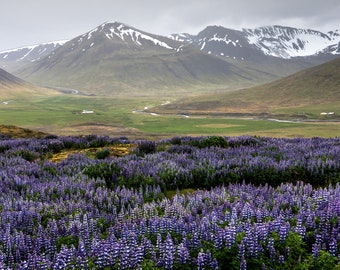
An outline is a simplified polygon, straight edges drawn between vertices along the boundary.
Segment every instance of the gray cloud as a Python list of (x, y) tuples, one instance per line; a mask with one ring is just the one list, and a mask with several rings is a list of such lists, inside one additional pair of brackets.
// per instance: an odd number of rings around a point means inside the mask
[(145, 31), (163, 35), (180, 32), (186, 32), (195, 34), (209, 25), (221, 25), (225, 27), (234, 29), (249, 28), (275, 24), (326, 31), (340, 29), (340, 0), (287, 0), (283, 1), (269, 0), (206, 0), (202, 1), (194, 0), (174, 0), (170, 1), (148, 0), (126, 0), (122, 1), (110, 0), (61, 0), (57, 1), (51, 0), (1, 0), (0, 33), (1, 38), (0, 51), (7, 49), (59, 39), (69, 39), (84, 33), (106, 21), (118, 21), (126, 23)]

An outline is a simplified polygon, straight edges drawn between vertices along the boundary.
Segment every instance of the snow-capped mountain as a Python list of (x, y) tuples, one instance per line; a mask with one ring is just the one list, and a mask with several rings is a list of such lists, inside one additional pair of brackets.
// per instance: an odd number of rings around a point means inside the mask
[(85, 37), (87, 36), (87, 39), (90, 39), (93, 33), (97, 31), (104, 33), (106, 37), (110, 40), (112, 40), (117, 37), (125, 44), (129, 46), (135, 46), (138, 48), (142, 48), (146, 46), (158, 46), (170, 50), (174, 50), (178, 51), (182, 46), (181, 44), (175, 43), (164, 37), (144, 32), (125, 24), (118, 22), (113, 22), (111, 23), (106, 23), (88, 33)]
[(294, 57), (308, 56), (317, 54), (326, 48), (339, 42), (340, 42), (340, 37), (335, 35), (326, 34), (318, 31), (307, 29), (300, 29), (288, 27), (276, 26), (271, 26), (267, 27), (262, 27), (255, 29), (243, 29), (250, 44), (253, 44), (265, 54), (286, 59)]
[(88, 32), (69, 41), (46, 57), (31, 63), (16, 73), (18, 75), (33, 82), (45, 85), (54, 85), (81, 90), (93, 94), (106, 94), (117, 93), (129, 89), (133, 91), (149, 89), (183, 89), (201, 84), (212, 86), (245, 80), (248, 85), (253, 84), (253, 77), (269, 76), (261, 71), (238, 67), (214, 56), (205, 53), (187, 44), (167, 37), (151, 34), (119, 22), (109, 22), (101, 25)]
[(244, 33), (241, 31), (225, 28), (221, 26), (209, 26), (195, 36), (186, 33), (178, 34), (174, 34), (169, 37), (183, 42), (188, 43), (206, 53), (221, 57), (240, 60), (249, 59), (249, 57), (256, 57), (259, 53), (257, 49), (254, 46), (250, 45)]
[(63, 41), (57, 41), (44, 43), (36, 45), (28, 46), (9, 50), (3, 51), (0, 52), (0, 61), (35, 61), (40, 59), (50, 54), (51, 52), (65, 44), (67, 41), (65, 40), (61, 40)]
[(339, 49), (340, 35), (338, 30), (325, 33), (318, 31), (307, 29), (301, 29), (276, 25), (251, 29), (244, 29), (241, 31), (225, 28), (221, 26), (209, 26), (197, 35), (181, 34), (174, 34), (169, 37), (188, 43), (207, 53), (210, 53), (219, 56), (242, 60), (252, 58), (259, 54), (286, 59), (316, 55), (321, 53), (340, 54)]
[[(142, 31), (123, 23), (117, 22), (108, 22), (101, 25), (85, 34), (78, 37), (78, 40), (72, 40), (72, 45), (68, 47), (72, 50), (80, 47), (83, 52), (99, 43), (94, 40), (100, 35), (99, 41), (105, 38), (113, 43), (117, 46), (141, 49), (148, 47), (159, 48), (177, 51), (182, 49), (185, 44), (189, 44), (209, 54), (221, 57), (242, 60), (247, 60), (266, 55), (286, 59), (322, 54), (340, 54), (340, 31), (338, 30), (323, 33), (319, 31), (280, 26), (269, 26), (252, 29), (233, 30), (220, 26), (209, 26), (196, 35), (185, 33), (169, 35), (170, 41), (167, 37), (152, 34)], [(39, 60), (49, 55), (58, 48), (67, 43), (67, 40), (64, 40), (7, 50), (0, 52), (0, 66), (5, 67), (7, 63), (20, 62), (30, 62)]]
[[(133, 91), (137, 89), (170, 89), (179, 88), (183, 89), (202, 85), (212, 87), (226, 85), (232, 89), (266, 82), (330, 60), (328, 55), (339, 54), (340, 35), (338, 31), (323, 33), (317, 31), (278, 26), (272, 26), (253, 29), (234, 30), (218, 26), (209, 26), (197, 35), (185, 34), (175, 34), (170, 37), (166, 37), (146, 32), (120, 22), (107, 22), (65, 43), (43, 57), (34, 58), (19, 69), (12, 72), (22, 78), (45, 85), (54, 85), (63, 87), (83, 90), (88, 93), (105, 94), (129, 89)], [(19, 59), (27, 59), (38, 47), (26, 49)], [(47, 50), (42, 49), (37, 51), (36, 55), (43, 55)], [(1, 55), (3, 59), (9, 59), (10, 52)], [(311, 58), (303, 57), (313, 55)]]
[(338, 43), (336, 43), (331, 45), (322, 50), (321, 53), (326, 54), (340, 54), (340, 30), (334, 30), (336, 31), (332, 31), (328, 32), (328, 34), (331, 38), (333, 40)]
[(121, 49), (133, 49), (137, 50), (150, 49), (163, 49), (177, 51), (181, 50), (184, 45), (165, 37), (152, 34), (142, 31), (123, 23), (117, 22), (107, 22), (92, 30), (68, 42), (65, 47), (72, 51), (80, 50), (82, 52), (95, 48), (97, 46), (101, 46), (105, 43), (109, 47), (117, 51)]

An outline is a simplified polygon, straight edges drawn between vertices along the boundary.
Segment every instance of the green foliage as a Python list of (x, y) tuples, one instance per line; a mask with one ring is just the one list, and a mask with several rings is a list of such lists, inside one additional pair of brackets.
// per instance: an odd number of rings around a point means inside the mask
[(140, 141), (138, 144), (137, 150), (138, 154), (142, 155), (147, 154), (155, 153), (157, 148), (156, 145), (157, 144), (153, 141), (147, 140), (142, 140), (144, 141)]
[(107, 187), (109, 188), (113, 188), (114, 186), (118, 184), (118, 175), (120, 175), (120, 168), (114, 163), (108, 163), (102, 162), (104, 163), (99, 163), (91, 165), (86, 166), (83, 170), (83, 173), (91, 178), (98, 179), (96, 178), (104, 179)]
[(336, 268), (336, 266), (339, 270), (340, 266), (338, 263), (338, 259), (334, 256), (327, 252), (322, 250), (320, 250), (320, 253), (313, 265), (313, 270), (332, 270)]
[(56, 153), (60, 153), (63, 148), (65, 147), (63, 143), (60, 141), (52, 141), (52, 142), (48, 144), (48, 148), (51, 152), (55, 154)]
[(290, 268), (297, 267), (302, 267), (303, 265), (299, 266), (299, 264), (306, 264), (308, 261), (308, 252), (307, 247), (301, 236), (299, 234), (292, 232), (290, 232), (284, 244), (280, 244), (279, 249), (280, 247), (281, 254), (284, 254), (285, 248), (289, 247), (290, 250), (289, 255), (285, 260), (285, 264)]
[(229, 146), (229, 145), (225, 138), (221, 136), (211, 136), (207, 137), (202, 139), (203, 140), (195, 141), (195, 140), (191, 142), (192, 145), (197, 147), (199, 148), (214, 147), (218, 147), (225, 148)]
[(53, 217), (51, 212), (49, 211), (48, 211), (42, 215), (41, 216), (41, 225), (45, 228), (46, 228), (49, 220), (52, 220)]
[(87, 135), (85, 138), (90, 142), (88, 146), (90, 148), (99, 148), (107, 146), (109, 144), (107, 138), (108, 137), (102, 137), (94, 135)]
[(55, 167), (48, 165), (46, 165), (42, 167), (42, 170), (46, 171), (47, 173), (53, 176), (55, 176), (59, 173), (57, 169)]
[(75, 236), (71, 235), (67, 236), (63, 236), (59, 237), (56, 239), (56, 243), (57, 251), (59, 252), (61, 248), (62, 245), (66, 245), (67, 247), (71, 247), (73, 245), (74, 247), (78, 247), (79, 242), (79, 238)]
[(146, 259), (142, 262), (141, 269), (146, 270), (160, 270), (163, 268), (156, 267), (155, 263), (151, 260), (150, 259)]
[(8, 149), (9, 151), (9, 146), (7, 145), (1, 145), (0, 148), (0, 152), (1, 154), (7, 151)]
[(212, 250), (212, 253), (213, 257), (217, 259), (219, 264), (220, 269), (224, 269), (237, 270), (240, 268), (240, 263), (238, 259), (238, 250), (236, 246), (235, 245), (230, 249), (226, 248), (228, 247), (223, 246), (221, 249), (217, 250)]
[(177, 136), (175, 137), (174, 137), (170, 139), (170, 143), (173, 145), (181, 145), (182, 141), (183, 140), (179, 137)]
[(104, 159), (110, 156), (110, 150), (107, 148), (104, 149), (96, 151), (95, 156), (96, 159)]
[(24, 159), (30, 162), (32, 162), (38, 158), (38, 155), (28, 150), (22, 150), (20, 151), (16, 152), (17, 156), (21, 156)]

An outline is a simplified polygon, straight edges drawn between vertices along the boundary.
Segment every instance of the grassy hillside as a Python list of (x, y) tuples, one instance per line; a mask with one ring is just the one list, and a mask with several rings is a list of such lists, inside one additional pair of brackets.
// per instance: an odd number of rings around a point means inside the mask
[(315, 115), (323, 111), (336, 111), (340, 115), (340, 58), (324, 64), (310, 68), (271, 83), (251, 88), (235, 91), (201, 96), (187, 100), (184, 99), (174, 103), (155, 108), (155, 112), (180, 113), (232, 113), (236, 114), (253, 113), (287, 113), (291, 114), (308, 113)]
[(157, 55), (151, 55), (155, 52), (141, 52), (130, 53), (126, 55), (114, 54), (101, 59), (90, 55), (82, 56), (74, 66), (66, 62), (69, 57), (54, 66), (41, 68), (29, 74), (22, 74), (28, 80), (42, 85), (59, 86), (77, 89), (89, 94), (100, 95), (123, 95), (127, 93), (140, 96), (143, 95), (154, 96), (173, 95), (172, 91), (182, 95), (192, 91), (199, 92), (227, 86), (233, 89), (258, 84), (259, 81), (272, 79), (272, 75), (253, 69), (241, 68), (217, 58), (203, 54), (194, 50), (190, 50), (179, 54), (173, 54), (173, 52), (169, 52)]
[[(290, 123), (251, 119), (232, 119), (228, 117), (210, 117), (206, 116), (196, 117), (185, 117), (177, 115), (153, 115), (141, 112), (146, 107), (150, 107), (166, 102), (164, 99), (137, 98), (131, 97), (120, 98), (115, 97), (111, 98), (89, 97), (74, 95), (63, 95), (50, 97), (33, 99), (29, 101), (19, 99), (6, 105), (0, 105), (0, 124), (5, 125), (9, 124), (50, 134), (63, 135), (83, 135), (88, 134), (107, 135), (115, 137), (126, 136), (131, 139), (159, 138), (186, 135), (196, 136), (203, 135), (225, 135), (229, 136), (244, 135), (253, 135), (279, 137), (332, 137), (340, 135), (340, 125), (336, 123)], [(93, 110), (93, 114), (81, 114), (82, 110)]]
[(8, 99), (29, 99), (40, 96), (40, 97), (45, 96), (56, 95), (60, 94), (58, 92), (50, 89), (48, 89), (31, 84), (11, 74), (0, 68), (0, 100), (5, 106), (10, 100)]
[[(27, 80), (41, 85), (56, 86), (80, 90), (89, 94), (105, 96), (126, 95), (144, 96), (184, 95), (189, 92), (200, 92), (222, 87), (230, 89), (256, 85), (260, 82), (272, 80), (274, 75), (255, 68), (244, 65), (239, 66), (203, 52), (190, 46), (168, 38), (139, 32), (135, 29), (122, 29), (115, 24), (110, 24), (101, 26), (93, 31), (75, 38), (56, 50), (47, 57), (32, 63), (16, 73)], [(145, 39), (136, 39), (140, 34), (149, 37)], [(125, 33), (134, 31), (135, 35), (128, 35)], [(163, 42), (167, 47), (155, 45)], [(159, 43), (150, 42), (150, 40), (159, 40)]]
[(46, 137), (47, 134), (42, 132), (29, 129), (25, 128), (23, 128), (11, 125), (0, 125), (0, 135), (11, 138), (41, 138)]
[[(339, 116), (339, 60), (321, 66), (307, 70), (270, 84), (260, 87), (247, 89), (226, 93), (215, 92), (214, 95), (199, 96), (195, 92), (185, 94), (191, 94), (190, 101), (183, 99), (180, 103), (176, 98), (178, 93), (170, 88), (165, 94), (152, 96), (136, 96), (128, 94), (113, 96), (85, 96), (74, 94), (63, 94), (55, 92), (43, 92), (47, 89), (41, 89), (33, 94), (28, 91), (22, 91), (23, 88), (9, 88), (15, 96), (9, 103), (0, 102), (0, 124), (19, 126), (23, 128), (36, 130), (46, 133), (60, 135), (78, 135), (91, 134), (117, 136), (126, 136), (130, 138), (152, 138), (169, 137), (177, 135), (210, 135), (215, 134), (232, 136), (241, 135), (254, 135), (278, 137), (331, 137), (340, 135), (340, 125), (336, 122), (330, 123), (324, 122), (296, 123), (251, 119), (231, 119), (229, 113), (235, 116), (252, 117), (256, 114), (269, 118), (273, 115), (287, 116), (302, 114), (306, 117), (317, 118), (322, 111), (334, 111)], [(153, 112), (158, 109), (159, 115), (149, 114), (146, 108)], [(82, 114), (83, 109), (94, 113)], [(3, 96), (4, 86), (1, 91)]]

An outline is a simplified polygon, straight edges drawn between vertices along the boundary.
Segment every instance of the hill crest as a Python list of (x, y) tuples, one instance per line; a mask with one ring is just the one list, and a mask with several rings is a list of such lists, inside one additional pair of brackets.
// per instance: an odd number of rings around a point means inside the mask
[[(0, 68), (0, 99), (9, 99), (27, 97), (33, 97), (37, 95), (46, 95), (56, 94), (57, 92), (53, 90), (41, 87), (34, 85), (15, 76)], [(3, 100), (2, 104), (7, 104), (9, 103)]]
[(335, 108), (337, 114), (340, 115), (340, 109), (338, 105), (340, 101), (340, 58), (328, 62), (299, 72), (273, 82), (262, 85), (236, 91), (202, 96), (188, 100), (184, 99), (174, 103), (155, 108), (155, 112), (160, 113), (173, 113), (184, 112), (190, 114), (205, 113), (230, 113), (234, 114), (255, 113), (267, 113), (281, 109), (305, 107), (312, 108), (323, 108), (327, 109), (329, 104), (329, 108)]
[(253, 85), (256, 78), (264, 76), (271, 77), (259, 70), (238, 67), (214, 56), (205, 53), (191, 46), (169, 38), (148, 33), (118, 22), (109, 22), (101, 25), (84, 34), (77, 37), (67, 42), (61, 47), (54, 51), (47, 57), (33, 63), (28, 67), (19, 72), (20, 76), (44, 85), (59, 86), (81, 90), (96, 95), (109, 95), (122, 93), (126, 91), (145, 95), (147, 89), (154, 93), (163, 95), (168, 89), (184, 91), (188, 88), (218, 87), (225, 83), (242, 81), (249, 85)]

